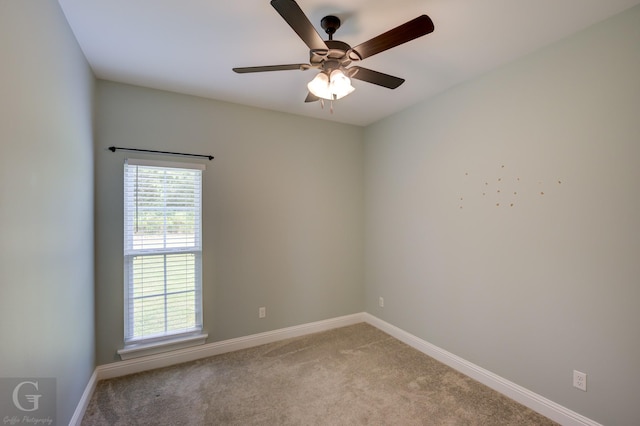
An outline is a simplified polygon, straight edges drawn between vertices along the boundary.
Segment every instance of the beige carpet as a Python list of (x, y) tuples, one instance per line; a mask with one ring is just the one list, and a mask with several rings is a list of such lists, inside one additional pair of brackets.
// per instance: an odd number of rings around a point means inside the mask
[(425, 355), (370, 325), (362, 323), (356, 325), (234, 352), (175, 366), (99, 382), (81, 425), (425, 425), (551, 425), (555, 423)]

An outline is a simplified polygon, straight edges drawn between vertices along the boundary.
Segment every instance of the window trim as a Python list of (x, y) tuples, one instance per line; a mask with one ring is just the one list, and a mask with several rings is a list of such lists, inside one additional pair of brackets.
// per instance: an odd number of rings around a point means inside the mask
[[(203, 173), (199, 185), (200, 193), (200, 209), (197, 240), (198, 244), (197, 248), (187, 247), (170, 250), (165, 248), (141, 250), (134, 252), (127, 246), (128, 240), (125, 235), (124, 239), (123, 255), (124, 267), (124, 330), (125, 335), (124, 348), (117, 351), (123, 360), (205, 343), (208, 336), (203, 330), (202, 285), (202, 186)], [(132, 330), (127, 330), (132, 314), (129, 310), (130, 284), (127, 279), (130, 273), (127, 269), (135, 256), (144, 255), (162, 255), (192, 253), (196, 255), (196, 283), (198, 292), (196, 300), (196, 323), (194, 328), (178, 332), (139, 338), (128, 337)], [(206, 167), (204, 164), (161, 161), (133, 158), (126, 158), (124, 169), (125, 174), (128, 166), (135, 166), (186, 169), (205, 171)], [(125, 190), (124, 199), (124, 227), (123, 236), (127, 231), (127, 194)], [(123, 185), (126, 190), (127, 179), (125, 175)]]

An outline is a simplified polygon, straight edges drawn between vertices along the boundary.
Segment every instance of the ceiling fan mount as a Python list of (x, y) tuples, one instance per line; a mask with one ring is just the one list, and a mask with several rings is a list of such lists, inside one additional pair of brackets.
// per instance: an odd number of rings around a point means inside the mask
[[(328, 15), (322, 18), (320, 25), (328, 35), (328, 40), (323, 40), (297, 3), (293, 0), (271, 0), (271, 5), (283, 18), (309, 48), (309, 63), (307, 63), (232, 68), (235, 73), (249, 73), (273, 71), (317, 69), (321, 71), (308, 86), (310, 92), (304, 102), (310, 102), (322, 99), (336, 100), (354, 91), (348, 78), (352, 78), (394, 90), (404, 83), (404, 79), (358, 66), (347, 68), (353, 62), (362, 60), (430, 33), (435, 29), (433, 23), (427, 15), (422, 15), (354, 47), (342, 41), (333, 40), (333, 36), (342, 24), (336, 15)], [(336, 90), (338, 80), (346, 91), (339, 94)], [(322, 88), (321, 94), (313, 88)], [(316, 82), (319, 78), (323, 82)]]
[(320, 23), (322, 27), (329, 36), (329, 40), (332, 40), (333, 34), (340, 28), (341, 24), (340, 20), (337, 16), (331, 15), (323, 17)]

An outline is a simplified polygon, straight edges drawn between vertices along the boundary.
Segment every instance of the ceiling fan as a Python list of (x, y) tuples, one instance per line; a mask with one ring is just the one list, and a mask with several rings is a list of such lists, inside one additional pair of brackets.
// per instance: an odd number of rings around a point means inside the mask
[(349, 78), (356, 79), (391, 89), (399, 87), (405, 80), (400, 78), (358, 66), (349, 66), (353, 62), (359, 61), (432, 32), (434, 28), (432, 20), (426, 15), (422, 15), (352, 48), (345, 42), (333, 40), (333, 35), (341, 24), (340, 18), (332, 15), (326, 16), (321, 20), (321, 26), (328, 35), (328, 40), (323, 40), (299, 6), (294, 0), (271, 0), (271, 4), (310, 49), (310, 59), (307, 63), (232, 68), (237, 73), (249, 73), (273, 71), (318, 69), (320, 71), (308, 85), (309, 92), (305, 102), (312, 102), (326, 99), (331, 101), (339, 99), (354, 91)]

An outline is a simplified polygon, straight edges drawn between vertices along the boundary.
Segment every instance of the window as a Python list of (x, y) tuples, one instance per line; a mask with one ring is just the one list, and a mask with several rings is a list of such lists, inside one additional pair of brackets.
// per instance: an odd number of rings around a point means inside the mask
[(125, 346), (156, 342), (200, 333), (202, 329), (201, 289), (202, 277), (201, 204), (202, 175), (203, 165), (128, 159), (124, 169), (124, 253), (125, 275)]

